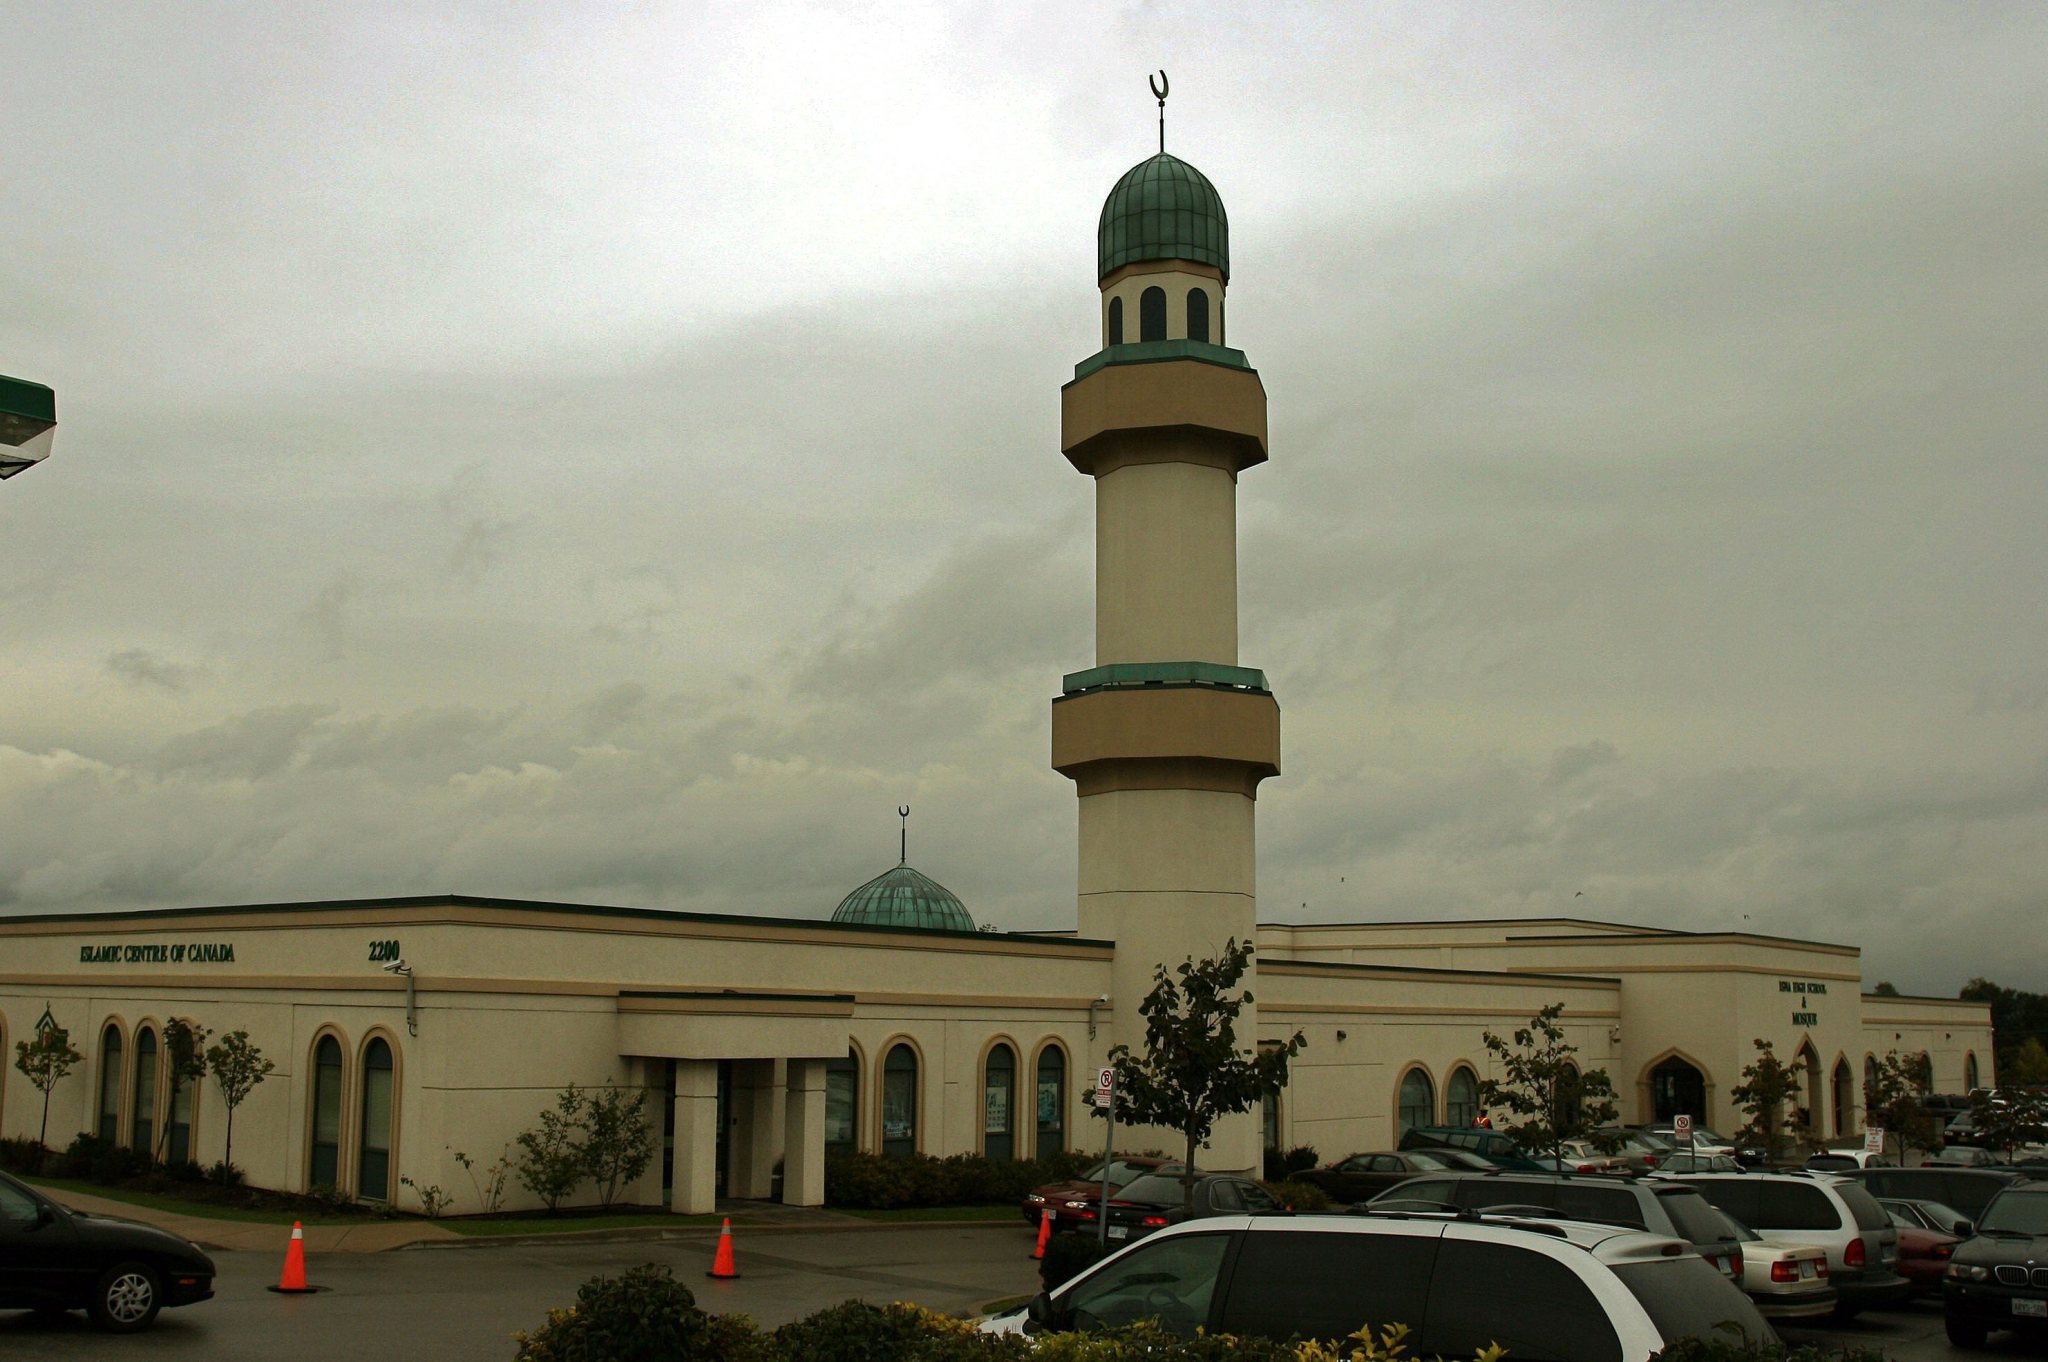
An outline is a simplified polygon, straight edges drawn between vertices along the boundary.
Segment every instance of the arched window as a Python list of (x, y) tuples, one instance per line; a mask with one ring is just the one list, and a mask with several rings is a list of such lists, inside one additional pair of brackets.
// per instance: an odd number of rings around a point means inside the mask
[(1009, 1045), (999, 1043), (991, 1049), (984, 1062), (983, 1085), (983, 1152), (990, 1160), (1010, 1160), (1015, 1155), (1016, 1055)]
[(1164, 290), (1156, 285), (1143, 290), (1140, 297), (1140, 342), (1164, 341), (1167, 336), (1167, 298)]
[(321, 1037), (316, 1045), (314, 1058), (308, 1187), (339, 1187), (341, 1169), (339, 1164), (343, 1081), (343, 1053), (338, 1039), (330, 1034)]
[[(191, 1159), (191, 1138), (196, 1086), (194, 1079), (186, 1078), (176, 1083), (167, 1103), (164, 1149), (166, 1164), (183, 1164)], [(167, 1085), (172, 1079), (167, 1071), (166, 1077)], [(171, 1056), (167, 1051), (167, 1070)]]
[(1980, 1077), (1977, 1059), (1973, 1052), (1967, 1052), (1965, 1061), (1964, 1072), (1966, 1093), (1974, 1093), (1980, 1086)]
[(370, 1040), (364, 1049), (362, 1062), (361, 1137), (359, 1146), (356, 1193), (359, 1199), (375, 1201), (391, 1200), (390, 1154), (394, 1112), (394, 1085), (393, 1054), (390, 1046), (381, 1036)]
[(1109, 300), (1107, 314), (1107, 345), (1123, 345), (1124, 326), (1123, 309), (1123, 301), (1121, 297), (1113, 297)]
[(110, 1144), (118, 1140), (119, 1121), (124, 1059), (124, 1039), (117, 1025), (110, 1022), (103, 1028), (101, 1048), (98, 1133), (100, 1138)]
[(1450, 1126), (1471, 1126), (1477, 1123), (1479, 1111), (1476, 1075), (1471, 1068), (1461, 1065), (1454, 1069), (1447, 1080), (1446, 1091), (1445, 1123)]
[(1402, 1079), (1399, 1090), (1396, 1139), (1411, 1128), (1435, 1124), (1435, 1095), (1432, 1081), (1426, 1071), (1417, 1067), (1409, 1069)]
[(857, 1129), (859, 1106), (860, 1067), (857, 1053), (850, 1049), (846, 1057), (827, 1060), (825, 1064), (825, 1146), (828, 1151), (851, 1152), (857, 1148)]
[(1036, 1140), (1034, 1150), (1035, 1157), (1042, 1159), (1063, 1151), (1065, 1147), (1064, 1132), (1066, 1057), (1062, 1047), (1049, 1043), (1040, 1051), (1037, 1064), (1035, 1098)]
[(900, 1043), (892, 1047), (884, 1059), (882, 1089), (882, 1153), (888, 1157), (908, 1157), (916, 1152), (918, 1107), (918, 1061), (914, 1050), (907, 1044)]
[(1853, 1112), (1855, 1103), (1852, 1072), (1846, 1058), (1839, 1058), (1832, 1074), (1833, 1096), (1833, 1134), (1838, 1137), (1848, 1135), (1854, 1128)]
[(1818, 1133), (1823, 1127), (1821, 1073), (1820, 1060), (1810, 1044), (1803, 1043), (1794, 1060), (1800, 1070), (1800, 1104), (1795, 1113), (1797, 1124), (1809, 1131)]
[(1189, 290), (1186, 301), (1187, 309), (1187, 331), (1189, 340), (1205, 342), (1210, 340), (1209, 309), (1209, 296), (1204, 289), (1197, 287)]
[(147, 1153), (152, 1152), (155, 1129), (154, 1119), (157, 1089), (159, 1048), (156, 1030), (144, 1026), (137, 1032), (135, 1070), (130, 1125), (130, 1148)]
[(1650, 1070), (1649, 1077), (1653, 1121), (1669, 1121), (1681, 1114), (1689, 1115), (1697, 1122), (1705, 1119), (1705, 1077), (1698, 1068), (1684, 1059), (1674, 1055), (1661, 1061)]
[(1217, 304), (1217, 322), (1215, 343), (1219, 345), (1227, 344), (1225, 328), (1225, 313), (1226, 305), (1225, 300), (1219, 298)]

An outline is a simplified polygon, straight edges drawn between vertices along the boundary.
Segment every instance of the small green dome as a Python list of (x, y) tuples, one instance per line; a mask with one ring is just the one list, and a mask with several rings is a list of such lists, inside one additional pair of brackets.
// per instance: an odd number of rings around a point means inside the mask
[(1163, 151), (1137, 164), (1121, 177), (1104, 203), (1098, 227), (1098, 279), (1106, 278), (1123, 265), (1152, 260), (1185, 259), (1216, 266), (1227, 282), (1229, 274), (1227, 216), (1219, 195), (1205, 175), (1193, 166)]
[(833, 913), (832, 922), (908, 928), (940, 929), (973, 932), (977, 928), (961, 901), (947, 889), (906, 864), (900, 864), (848, 893)]

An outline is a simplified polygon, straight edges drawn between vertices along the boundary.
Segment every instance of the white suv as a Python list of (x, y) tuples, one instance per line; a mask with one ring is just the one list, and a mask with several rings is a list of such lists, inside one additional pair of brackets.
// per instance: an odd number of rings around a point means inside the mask
[(1022, 1309), (984, 1321), (984, 1332), (1011, 1333), (1100, 1328), (1153, 1318), (1175, 1333), (1207, 1332), (1273, 1338), (1344, 1338), (1362, 1328), (1407, 1324), (1409, 1356), (1467, 1357), (1496, 1342), (1517, 1362), (1642, 1362), (1681, 1337), (1720, 1337), (1729, 1325), (1751, 1342), (1776, 1344), (1776, 1337), (1744, 1294), (1676, 1239), (1607, 1226), (1469, 1214), (1217, 1217), (1170, 1227), (1114, 1255)]

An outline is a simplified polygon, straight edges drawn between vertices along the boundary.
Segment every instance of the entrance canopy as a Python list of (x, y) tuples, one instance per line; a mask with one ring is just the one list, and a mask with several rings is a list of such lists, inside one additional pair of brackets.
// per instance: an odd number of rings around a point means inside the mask
[(618, 994), (618, 1052), (623, 1055), (679, 1059), (833, 1059), (845, 1057), (855, 997), (849, 994), (793, 994), (723, 991), (628, 991)]

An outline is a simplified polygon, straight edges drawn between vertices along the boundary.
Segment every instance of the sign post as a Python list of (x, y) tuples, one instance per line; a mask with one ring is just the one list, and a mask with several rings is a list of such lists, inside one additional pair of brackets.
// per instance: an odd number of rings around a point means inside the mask
[(1111, 1066), (1100, 1069), (1094, 1100), (1097, 1107), (1106, 1110), (1107, 1126), (1098, 1225), (1098, 1246), (1106, 1251), (1107, 1211), (1110, 1193), (1110, 1165), (1113, 1159), (1115, 1122), (1116, 1071)]
[(1689, 1158), (1694, 1155), (1693, 1119), (1689, 1114), (1679, 1114), (1674, 1119), (1674, 1134), (1683, 1138)]
[(1865, 1131), (1864, 1144), (1864, 1149), (1867, 1154), (1874, 1156), (1881, 1156), (1884, 1152), (1887, 1133), (1884, 1128), (1870, 1128)]

